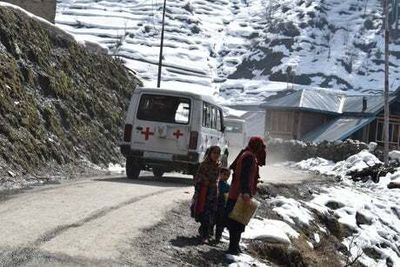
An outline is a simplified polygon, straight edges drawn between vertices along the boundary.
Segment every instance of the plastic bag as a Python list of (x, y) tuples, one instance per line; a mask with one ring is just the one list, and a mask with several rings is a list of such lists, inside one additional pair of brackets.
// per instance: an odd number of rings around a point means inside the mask
[(229, 215), (229, 218), (244, 225), (247, 225), (252, 217), (253, 217), (260, 203), (256, 199), (252, 198), (247, 202), (244, 201), (241, 195), (240, 194), (235, 205), (232, 211)]

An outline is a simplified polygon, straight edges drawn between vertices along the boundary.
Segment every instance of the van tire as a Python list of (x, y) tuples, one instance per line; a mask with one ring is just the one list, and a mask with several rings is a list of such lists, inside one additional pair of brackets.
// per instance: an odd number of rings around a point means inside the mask
[(126, 174), (128, 179), (138, 179), (139, 177), (140, 171), (141, 171), (140, 167), (136, 164), (134, 159), (132, 158), (127, 158), (126, 163)]
[(152, 171), (155, 178), (162, 178), (162, 177), (164, 173), (165, 172), (161, 169), (157, 168), (153, 168)]

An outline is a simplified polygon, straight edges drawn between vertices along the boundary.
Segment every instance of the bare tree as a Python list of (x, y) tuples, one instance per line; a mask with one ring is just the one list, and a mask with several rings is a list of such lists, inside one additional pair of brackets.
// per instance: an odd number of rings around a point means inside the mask
[(328, 48), (328, 61), (330, 60), (331, 56), (331, 42), (333, 35), (333, 34), (330, 29), (328, 29), (323, 36), (323, 37), (327, 44)]
[[(360, 235), (353, 235), (350, 241), (348, 249), (350, 254), (351, 255), (346, 258), (346, 264), (343, 266), (346, 267), (354, 266), (357, 262), (363, 255), (364, 253), (362, 249), (363, 248), (359, 248), (356, 243), (356, 239), (359, 238)], [(351, 251), (353, 248), (357, 248), (357, 252), (355, 256), (356, 257), (352, 257)]]

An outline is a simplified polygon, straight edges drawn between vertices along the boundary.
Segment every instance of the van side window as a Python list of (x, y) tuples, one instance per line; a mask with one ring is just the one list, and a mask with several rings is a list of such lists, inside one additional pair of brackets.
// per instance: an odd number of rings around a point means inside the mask
[(218, 131), (222, 131), (223, 122), (222, 121), (222, 115), (221, 117), (222, 112), (221, 110), (217, 109), (217, 129)]
[(207, 104), (207, 112), (206, 123), (206, 127), (211, 128), (212, 126), (212, 121), (211, 123), (212, 117), (212, 109), (211, 105)]
[(222, 131), (223, 125), (222, 110), (215, 106), (205, 102), (203, 102), (203, 111), (202, 126), (208, 128), (214, 129), (220, 131)]
[(202, 123), (203, 127), (210, 128), (211, 128), (211, 119), (212, 113), (211, 109), (212, 109), (211, 105), (205, 102), (203, 104), (203, 114)]
[(203, 103), (203, 108), (202, 121), (202, 125), (203, 127), (207, 127), (206, 121), (207, 119), (207, 108), (206, 103)]
[(208, 128), (212, 128), (212, 107), (209, 103), (203, 102), (203, 111), (202, 126)]
[(217, 111), (216, 107), (212, 107), (211, 122), (211, 128), (213, 129), (217, 129)]

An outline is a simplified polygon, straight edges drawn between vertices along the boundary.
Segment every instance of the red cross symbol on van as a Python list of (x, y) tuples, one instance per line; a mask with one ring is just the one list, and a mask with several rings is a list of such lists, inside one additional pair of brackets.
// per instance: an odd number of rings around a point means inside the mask
[(183, 136), (183, 133), (181, 133), (180, 129), (177, 129), (176, 132), (173, 133), (174, 136), (176, 136), (176, 139), (179, 139), (180, 136)]
[(145, 140), (149, 140), (149, 136), (154, 135), (154, 132), (151, 132), (149, 127), (146, 127), (146, 130), (141, 132), (141, 135), (142, 133), (145, 137)]

